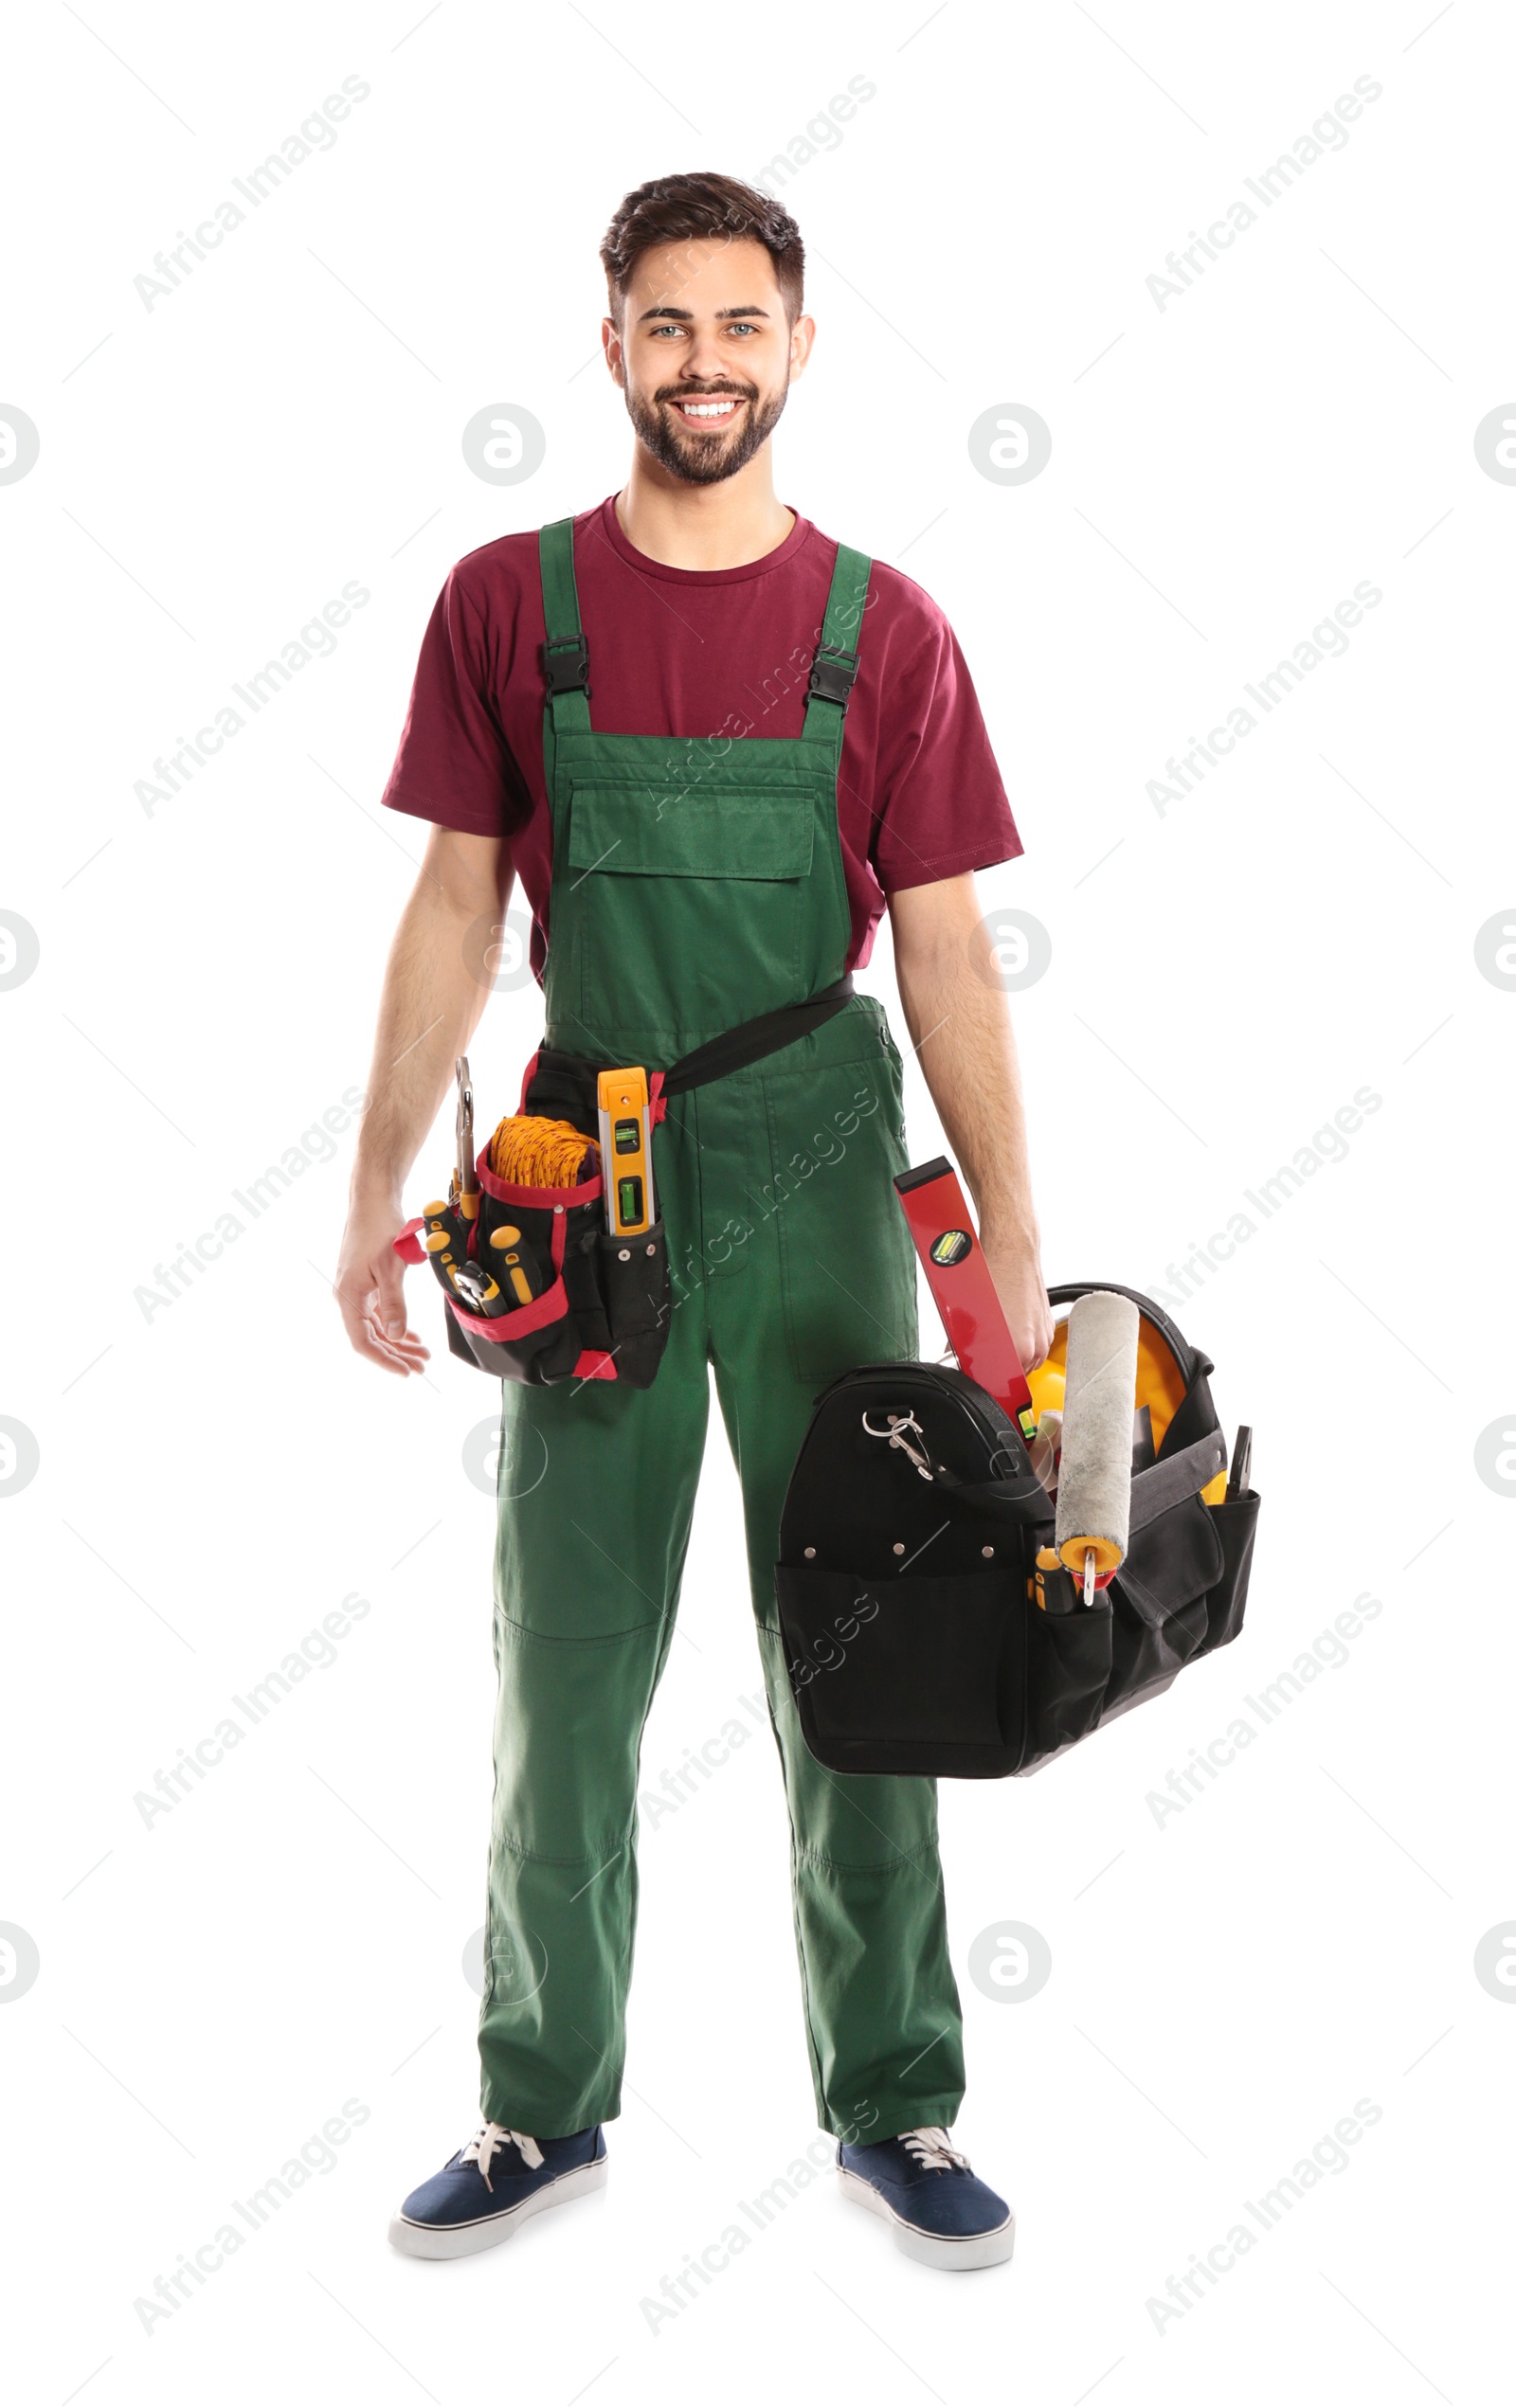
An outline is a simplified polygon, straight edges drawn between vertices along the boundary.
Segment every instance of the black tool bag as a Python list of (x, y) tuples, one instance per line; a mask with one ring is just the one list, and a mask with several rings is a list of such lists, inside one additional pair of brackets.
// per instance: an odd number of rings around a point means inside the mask
[[(1199, 1494), (1226, 1465), (1226, 1451), (1207, 1383), (1214, 1367), (1146, 1297), (1127, 1293), (1170, 1345), (1186, 1387), (1154, 1460), (1150, 1437), (1135, 1436), (1130, 1536), (1125, 1563), (1088, 1609), (1068, 1572), (1038, 1570), (1037, 1552), (1053, 1544), (1056, 1513), (1014, 1422), (988, 1393), (956, 1368), (911, 1361), (865, 1366), (841, 1375), (819, 1397), (782, 1510), (776, 1590), (790, 1679), (807, 1748), (833, 1771), (990, 1778), (1029, 1773), (1128, 1707), (1163, 1693), (1184, 1665), (1234, 1639), (1242, 1624), (1259, 1497), (1253, 1489), (1211, 1506)], [(1050, 1290), (1055, 1305), (1113, 1284), (1089, 1282)]]

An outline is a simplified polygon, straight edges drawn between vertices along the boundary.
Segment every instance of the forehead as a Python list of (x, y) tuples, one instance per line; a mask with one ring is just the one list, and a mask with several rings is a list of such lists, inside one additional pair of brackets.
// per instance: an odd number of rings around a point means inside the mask
[(770, 318), (781, 319), (785, 312), (771, 260), (765, 246), (752, 238), (702, 237), (656, 246), (643, 254), (635, 266), (626, 297), (626, 319), (633, 326), (650, 312), (664, 310), (697, 318), (715, 316), (718, 313), (762, 309)]

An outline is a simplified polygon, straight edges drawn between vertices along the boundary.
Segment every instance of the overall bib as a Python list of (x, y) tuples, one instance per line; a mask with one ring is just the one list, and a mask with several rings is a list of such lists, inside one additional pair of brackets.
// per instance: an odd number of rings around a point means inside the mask
[[(878, 1001), (854, 994), (832, 1018), (759, 1062), (673, 1098), (652, 1141), (657, 1202), (666, 1227), (674, 1296), (667, 1345), (652, 1387), (638, 1392), (604, 1378), (504, 1384), (494, 1637), (498, 1691), (480, 2050), (484, 2116), (518, 2129), (561, 2136), (618, 2114), (637, 1898), (637, 1803), (642, 1727), (670, 1646), (708, 1421), (710, 1367), (741, 1484), (751, 1601), (789, 1813), (794, 1921), (818, 2119), (832, 2133), (858, 2139), (954, 2121), (964, 2090), (959, 2001), (949, 1962), (931, 1780), (835, 1775), (805, 1751), (787, 1676), (773, 1585), (784, 1491), (819, 1390), (847, 1367), (916, 1355), (914, 1256), (891, 1177), (906, 1165), (899, 1057)], [(851, 930), (836, 805), (843, 721), (871, 563), (839, 548), (800, 739), (688, 740), (595, 731), (567, 520), (540, 533), (550, 690), (543, 742), (554, 842), (544, 1045), (601, 1063), (662, 1067), (746, 1019), (813, 997), (843, 974)]]

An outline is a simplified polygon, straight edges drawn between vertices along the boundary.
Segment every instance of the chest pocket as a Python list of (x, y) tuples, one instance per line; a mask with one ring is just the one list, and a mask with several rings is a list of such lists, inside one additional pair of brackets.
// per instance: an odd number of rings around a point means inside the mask
[(812, 972), (803, 954), (803, 889), (812, 870), (818, 798), (809, 782), (721, 787), (713, 778), (690, 788), (593, 778), (573, 783), (570, 800), (568, 865), (579, 961), (579, 1010), (597, 1033), (657, 1036), (677, 1032), (682, 1041), (697, 1041), (759, 1013), (796, 1001), (811, 990)]

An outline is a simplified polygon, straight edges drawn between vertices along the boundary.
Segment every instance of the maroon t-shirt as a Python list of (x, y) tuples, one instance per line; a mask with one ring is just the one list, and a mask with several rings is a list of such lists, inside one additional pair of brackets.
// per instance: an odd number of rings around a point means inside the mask
[[(629, 544), (609, 498), (574, 519), (576, 588), (590, 657), (591, 723), (598, 731), (693, 739), (800, 736), (810, 664), (821, 625), (838, 546), (800, 514), (783, 545), (736, 568), (695, 572), (655, 562)], [(1022, 852), (964, 657), (945, 616), (912, 580), (875, 561), (857, 642), (860, 663), (845, 719), (839, 797), (839, 832), (852, 920), (849, 968), (867, 961), (886, 896), (897, 890), (987, 867)], [(451, 829), (505, 836), (532, 916), (532, 967), (540, 978), (547, 944), (552, 833), (542, 759), (544, 686), (539, 649), (545, 638), (537, 533), (508, 534), (468, 554), (449, 572), (424, 638), (408, 711), (384, 803)]]

